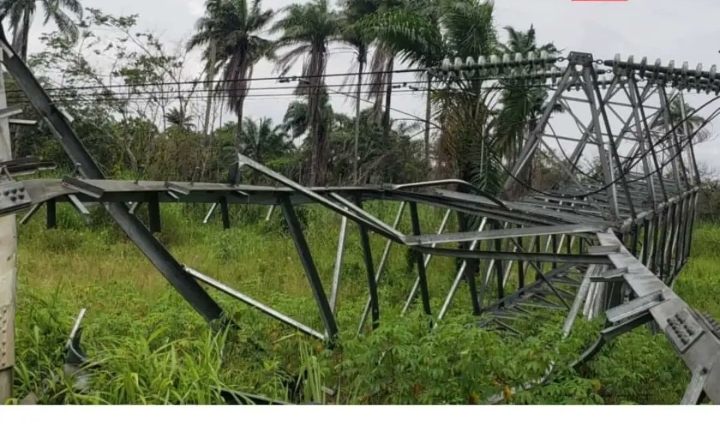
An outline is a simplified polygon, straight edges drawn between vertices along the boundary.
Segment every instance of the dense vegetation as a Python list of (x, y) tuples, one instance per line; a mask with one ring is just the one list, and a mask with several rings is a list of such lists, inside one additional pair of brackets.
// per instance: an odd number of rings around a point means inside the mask
[[(61, 30), (43, 36), (44, 50), (27, 58), (54, 98), (74, 119), (74, 128), (109, 177), (224, 181), (238, 151), (308, 185), (417, 181), (431, 176), (460, 178), (495, 193), (547, 100), (547, 91), (522, 80), (482, 81), (465, 76), (451, 78), (418, 76), (430, 103), (427, 116), (412, 123), (392, 117), (393, 71), (399, 61), (409, 67), (433, 67), (445, 58), (559, 50), (554, 45), (539, 43), (534, 27), (525, 31), (495, 26), (492, 3), (475, 0), (405, 0), (345, 0), (335, 7), (326, 0), (316, 0), (271, 12), (257, 0), (210, 0), (186, 48), (201, 52), (205, 67), (203, 75), (185, 76), (187, 52), (171, 53), (155, 35), (136, 29), (136, 16), (116, 17), (91, 8), (82, 13), (76, 1), (40, 2)], [(308, 371), (304, 398), (326, 403), (479, 403), (500, 392), (508, 403), (673, 403), (679, 399), (689, 376), (662, 336), (651, 336), (645, 328), (621, 339), (579, 374), (565, 368), (597, 334), (599, 323), (579, 322), (570, 339), (559, 344), (560, 320), (553, 316), (527, 322), (523, 340), (475, 328), (466, 300), (459, 296), (451, 315), (431, 332), (419, 311), (398, 315), (413, 275), (402, 251), (395, 251), (382, 287), (383, 324), (377, 331), (355, 338), (357, 319), (365, 299), (362, 262), (356, 233), (348, 241), (338, 321), (343, 331), (338, 349), (329, 351), (272, 320), (214, 293), (243, 327), (236, 333), (215, 336), (103, 214), (95, 212), (88, 226), (72, 210), (60, 208), (59, 229), (45, 232), (39, 219), (22, 228), (19, 252), (19, 304), (16, 383), (19, 398), (33, 391), (46, 403), (219, 403), (212, 388), (221, 386), (287, 399), (286, 374)], [(278, 221), (263, 222), (266, 211), (251, 207), (235, 209), (231, 232), (200, 223), (204, 210), (198, 206), (170, 206), (163, 209), (164, 230), (159, 239), (182, 261), (307, 323), (318, 325), (319, 318), (292, 244)], [(718, 229), (706, 226), (696, 230), (696, 255), (676, 285), (688, 303), (717, 315), (714, 250), (720, 243)], [(252, 93), (252, 68), (263, 58), (277, 63), (280, 76), (297, 83), (296, 96), (280, 123), (246, 114), (245, 101)], [(75, 314), (88, 306), (86, 349), (99, 366), (88, 393), (75, 392), (61, 377), (62, 350)], [(358, 54), (345, 90), (374, 104), (363, 110), (358, 100), (354, 117), (333, 111), (328, 97), (337, 91), (326, 85), (324, 75), (331, 43), (351, 46)], [(327, 283), (333, 268), (338, 218), (312, 208), (301, 209), (323, 280)], [(56, 162), (67, 173), (74, 168), (49, 129), (43, 125), (13, 129), (14, 157), (36, 155)], [(36, 2), (1, 0), (0, 14), (10, 20), (16, 50), (27, 56), (27, 32)], [(455, 265), (439, 258), (429, 270), (434, 303), (441, 303)], [(508, 389), (541, 376), (552, 361), (559, 367), (551, 384), (510, 395)], [(524, 180), (537, 186), (553, 179), (555, 165), (540, 157)], [(25, 117), (35, 115), (11, 79), (6, 77), (9, 103), (26, 106)], [(715, 219), (716, 201), (706, 195), (700, 218)], [(219, 124), (220, 109), (231, 108), (236, 121)], [(424, 225), (437, 227), (437, 213), (423, 210)], [(94, 64), (96, 58), (115, 58), (109, 69), (97, 69)], [(292, 63), (303, 60), (300, 78), (288, 78)], [(318, 389), (322, 384), (339, 390), (330, 399)], [(380, 217), (389, 218), (393, 212), (370, 205)], [(259, 184), (261, 177), (248, 173), (243, 180)], [(461, 217), (454, 217), (453, 228), (464, 227)], [(373, 239), (376, 254), (382, 241)], [(714, 182), (704, 192), (713, 195)]]
[[(610, 345), (579, 375), (565, 368), (596, 338), (601, 323), (579, 321), (567, 341), (558, 344), (562, 320), (551, 315), (528, 321), (523, 339), (476, 329), (467, 297), (458, 296), (448, 317), (431, 333), (418, 306), (402, 319), (398, 312), (412, 282), (414, 273), (406, 269), (403, 250), (391, 250), (390, 267), (381, 284), (382, 327), (366, 336), (355, 338), (359, 315), (367, 296), (358, 234), (350, 231), (337, 316), (342, 330), (340, 347), (333, 351), (217, 292), (213, 293), (242, 326), (240, 332), (219, 336), (213, 333), (130, 242), (98, 214), (89, 228), (71, 208), (60, 208), (60, 229), (46, 231), (40, 219), (23, 228), (20, 250), (17, 388), (19, 398), (33, 390), (45, 403), (218, 403), (211, 387), (222, 386), (287, 399), (287, 391), (281, 382), (305, 367), (325, 386), (339, 389), (338, 398), (326, 397), (317, 391), (305, 391), (308, 399), (333, 403), (479, 403), (507, 388), (541, 376), (551, 360), (562, 366), (548, 385), (519, 393), (505, 402), (518, 403), (677, 403), (690, 376), (662, 334), (653, 337), (644, 327)], [(180, 260), (305, 323), (321, 328), (319, 316), (292, 244), (277, 220), (264, 223), (265, 211), (246, 206), (233, 217), (242, 226), (223, 232), (219, 223), (201, 224), (203, 210), (170, 206), (162, 210), (166, 229), (160, 237)], [(677, 292), (691, 305), (719, 317), (716, 251), (720, 244), (718, 228), (705, 225), (697, 228), (692, 260), (676, 284)], [(54, 381), (63, 360), (62, 350), (75, 316), (83, 306), (89, 309), (85, 322), (84, 347), (99, 367), (89, 394), (72, 392), (63, 380)], [(330, 282), (340, 219), (315, 208), (306, 208), (308, 237), (324, 282)], [(434, 259), (429, 269), (434, 312), (438, 308), (451, 282), (454, 266), (450, 259)], [(422, 225), (437, 226), (440, 216), (423, 210)], [(394, 211), (372, 208), (383, 218), (391, 217)], [(372, 239), (376, 254), (382, 250), (382, 239)]]

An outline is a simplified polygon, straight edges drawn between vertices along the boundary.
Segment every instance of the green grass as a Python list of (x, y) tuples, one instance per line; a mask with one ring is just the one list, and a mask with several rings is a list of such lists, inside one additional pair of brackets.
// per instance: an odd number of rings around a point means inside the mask
[[(381, 287), (381, 328), (358, 338), (354, 336), (367, 293), (359, 234), (350, 224), (338, 303), (339, 346), (333, 351), (277, 322), (215, 291), (210, 292), (242, 328), (238, 331), (217, 336), (142, 255), (109, 221), (103, 212), (93, 213), (92, 223), (85, 225), (74, 211), (64, 205), (59, 208), (59, 229), (46, 231), (41, 214), (20, 230), (16, 386), (18, 399), (33, 391), (43, 403), (136, 404), (221, 404), (212, 387), (225, 387), (285, 400), (288, 394), (282, 383), (286, 372), (308, 371), (305, 398), (316, 402), (349, 404), (403, 404), (476, 403), (503, 390), (541, 376), (551, 361), (567, 366), (596, 338), (600, 324), (579, 321), (570, 339), (559, 344), (560, 318), (538, 317), (525, 325), (526, 336), (520, 339), (483, 331), (473, 325), (467, 288), (461, 287), (446, 320), (432, 333), (417, 307), (403, 318), (398, 316), (414, 278), (406, 250), (393, 246)], [(278, 213), (269, 224), (263, 221), (265, 209), (240, 206), (233, 211), (233, 230), (223, 232), (217, 219), (208, 225), (201, 224), (204, 207), (164, 205), (162, 242), (182, 262), (321, 331), (323, 326), (292, 242), (285, 233)], [(629, 403), (652, 404), (677, 403), (690, 377), (662, 335), (651, 336), (644, 327), (622, 338), (602, 351), (581, 376), (560, 366), (551, 384), (519, 393), (506, 401), (514, 403)], [(692, 306), (720, 316), (717, 251), (720, 246), (720, 227), (700, 226), (695, 231), (693, 258), (676, 283), (677, 292)], [(97, 364), (88, 393), (78, 393), (61, 377), (63, 347), (75, 316), (84, 306), (89, 310), (84, 321), (84, 348)], [(306, 234), (328, 293), (334, 264), (340, 218), (316, 208), (302, 208), (302, 219), (308, 223)], [(434, 258), (428, 270), (434, 313), (439, 310), (454, 274), (453, 259)], [(421, 223), (425, 232), (435, 232), (443, 213), (422, 210)], [(372, 212), (391, 222), (397, 207), (371, 204)], [(379, 261), (385, 240), (372, 235), (375, 262)], [(322, 385), (340, 390), (330, 399), (317, 389)], [(409, 220), (403, 221), (401, 231), (410, 232)]]

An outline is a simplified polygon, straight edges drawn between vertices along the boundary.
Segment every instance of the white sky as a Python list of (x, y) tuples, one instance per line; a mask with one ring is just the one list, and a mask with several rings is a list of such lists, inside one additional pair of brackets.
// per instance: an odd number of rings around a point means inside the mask
[[(693, 70), (700, 61), (706, 70), (714, 63), (720, 62), (720, 43), (717, 38), (717, 18), (720, 14), (720, 0), (630, 0), (626, 2), (580, 3), (569, 0), (496, 0), (495, 4), (497, 25), (501, 28), (507, 25), (524, 30), (534, 23), (540, 43), (553, 42), (566, 52), (573, 51), (591, 52), (597, 59), (611, 59), (619, 52), (623, 58), (633, 54), (637, 60), (646, 55), (651, 64), (659, 57), (664, 64), (674, 59), (677, 67), (687, 60)], [(83, 6), (97, 8), (114, 15), (140, 14), (139, 28), (156, 32), (169, 46), (185, 41), (192, 34), (195, 21), (203, 12), (204, 0), (125, 0), (112, 2), (105, 0), (82, 0)], [(276, 122), (281, 120), (287, 106), (293, 98), (289, 97), (248, 98), (245, 109), (248, 117), (269, 116)], [(418, 116), (424, 116), (424, 101), (421, 95), (399, 94), (393, 97), (393, 107)], [(353, 56), (347, 49), (335, 47), (327, 68), (328, 74), (348, 72)], [(697, 148), (698, 159), (715, 168), (720, 168), (720, 147), (717, 140), (712, 140)], [(31, 34), (31, 52), (41, 47), (37, 37), (50, 29), (42, 27), (38, 18)], [(354, 103), (338, 94), (333, 101), (335, 108), (347, 113), (352, 112)], [(273, 64), (261, 63), (254, 72), (255, 77), (273, 76)], [(685, 99), (694, 107), (711, 98), (702, 94), (689, 94)], [(265, 7), (278, 9), (294, 2), (288, 0), (264, 0)], [(409, 81), (411, 75), (397, 75), (396, 80)], [(193, 56), (191, 65), (199, 71), (200, 63)], [(340, 78), (327, 82), (332, 85), (342, 83)], [(270, 82), (256, 83), (264, 87), (274, 85)], [(704, 110), (709, 114), (718, 104)], [(299, 68), (289, 74), (298, 75)]]

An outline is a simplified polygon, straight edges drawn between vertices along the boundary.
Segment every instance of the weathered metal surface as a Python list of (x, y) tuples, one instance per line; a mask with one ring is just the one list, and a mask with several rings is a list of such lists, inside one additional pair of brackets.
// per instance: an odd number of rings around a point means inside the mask
[[(431, 256), (450, 256), (461, 260), (450, 289), (433, 325), (444, 318), (464, 277), (472, 298), (469, 306), (481, 326), (517, 333), (511, 322), (529, 317), (529, 310), (541, 308), (568, 312), (562, 331), (566, 338), (579, 314), (591, 319), (605, 313), (608, 325), (577, 363), (588, 361), (606, 342), (644, 323), (653, 322), (669, 339), (694, 376), (682, 403), (696, 403), (704, 394), (715, 403), (720, 402), (720, 366), (714, 367), (720, 353), (719, 324), (692, 310), (671, 288), (689, 258), (699, 179), (692, 141), (701, 126), (690, 131), (683, 106), (681, 123), (670, 122), (669, 105), (687, 89), (720, 91), (714, 68), (708, 73), (698, 68), (693, 75), (688, 70), (623, 60), (597, 61), (588, 53), (570, 52), (566, 67), (558, 72), (538, 72), (523, 66), (559, 64), (559, 58), (527, 58), (527, 62), (510, 60), (505, 67), (488, 66), (486, 61), (456, 67), (446, 64), (435, 71), (441, 74), (477, 70), (489, 78), (501, 78), (508, 69), (521, 69), (512, 77), (546, 81), (552, 89), (550, 99), (506, 180), (502, 201), (486, 194), (464, 181), (450, 180), (376, 186), (308, 188), (240, 154), (227, 183), (105, 180), (62, 113), (56, 110), (26, 66), (13, 55), (4, 62), (36, 108), (57, 133), (70, 157), (81, 164), (82, 178), (70, 177), (60, 180), (27, 180), (22, 183), (27, 199), (0, 199), (0, 216), (31, 208), (24, 222), (43, 204), (47, 205), (49, 227), (55, 225), (55, 203), (71, 202), (80, 212), (93, 203), (104, 205), (127, 233), (193, 307), (210, 321), (222, 312), (192, 278), (197, 278), (282, 322), (331, 344), (338, 330), (335, 318), (341, 299), (340, 277), (348, 220), (359, 226), (368, 282), (368, 299), (358, 332), (362, 332), (369, 314), (375, 327), (381, 325), (381, 300), (378, 290), (391, 246), (400, 245), (412, 251), (417, 275), (401, 314), (408, 312), (420, 292), (420, 307), (429, 317), (433, 283), (426, 274)], [(167, 202), (214, 204), (203, 222), (207, 222), (220, 204), (224, 228), (230, 227), (229, 205), (279, 205), (287, 222), (325, 328), (324, 335), (187, 266), (181, 266), (133, 215), (140, 204), (147, 203), (151, 213), (150, 231), (160, 231), (160, 205)], [(326, 294), (294, 209), (297, 205), (317, 204), (343, 217), (330, 297)], [(520, 179), (524, 169), (542, 151), (563, 174), (550, 190), (538, 190)], [(399, 202), (402, 208), (391, 226), (361, 208), (364, 201)], [(418, 221), (418, 204), (447, 211), (437, 234), (423, 233)], [(557, 105), (564, 106), (581, 135), (558, 134), (546, 130)], [(444, 233), (447, 221), (452, 212), (477, 217), (482, 224), (473, 232)], [(252, 168), (280, 186), (274, 187), (236, 184), (240, 166)], [(592, 147), (600, 157), (600, 174), (593, 178), (576, 165)], [(379, 264), (375, 268), (369, 242), (369, 231), (388, 239)], [(546, 144), (548, 139), (576, 142), (575, 148), (563, 159)], [(397, 228), (405, 204), (410, 206), (412, 234), (403, 234)], [(580, 120), (569, 104), (582, 103), (590, 113), (590, 120)], [(509, 285), (510, 273), (518, 273), (517, 286)], [(461, 244), (458, 249), (440, 248), (438, 244)], [(629, 107), (624, 117), (614, 107)], [(471, 194), (447, 190), (448, 184)], [(614, 126), (609, 117), (614, 116), (622, 127)], [(646, 105), (655, 98), (661, 107)], [(17, 183), (7, 182), (6, 187), (20, 188)], [(552, 368), (539, 382), (549, 379)], [(677, 90), (667, 94), (668, 84)], [(574, 88), (577, 97), (566, 94)], [(12, 165), (22, 172), (23, 164)]]

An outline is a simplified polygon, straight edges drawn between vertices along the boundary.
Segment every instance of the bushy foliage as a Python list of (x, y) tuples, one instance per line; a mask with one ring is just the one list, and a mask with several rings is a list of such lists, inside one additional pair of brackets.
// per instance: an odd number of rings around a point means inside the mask
[[(89, 230), (69, 207), (58, 210), (66, 227), (47, 232), (37, 220), (25, 227), (20, 244), (20, 282), (17, 342), (16, 391), (20, 398), (33, 391), (45, 404), (222, 404), (217, 388), (229, 388), (284, 400), (347, 404), (485, 404), (489, 399), (508, 404), (676, 404), (689, 380), (689, 374), (662, 334), (654, 335), (643, 328), (618, 339), (578, 372), (567, 367), (597, 338), (601, 323), (578, 320), (569, 339), (561, 340), (562, 314), (540, 313), (518, 325), (523, 337), (479, 329), (464, 300), (458, 298), (452, 314), (432, 329), (418, 306), (401, 318), (398, 313), (414, 274), (405, 270), (403, 250), (391, 251), (389, 266), (381, 291), (381, 327), (356, 337), (357, 318), (367, 297), (360, 249), (348, 248), (344, 262), (338, 316), (341, 333), (336, 347), (331, 350), (280, 323), (225, 296), (213, 293), (241, 328), (216, 335), (125, 238), (108, 239), (99, 223)], [(171, 250), (182, 261), (319, 330), (323, 327), (292, 242), (282, 231), (268, 231), (264, 222), (240, 224), (226, 232), (216, 223), (204, 225), (179, 205), (163, 208), (164, 231), (172, 236)], [(709, 246), (720, 244), (717, 229), (703, 225), (697, 231), (695, 256), (675, 287), (689, 303), (717, 315), (720, 309), (708, 291), (717, 286)], [(83, 345), (93, 362), (89, 390), (81, 391), (62, 376), (63, 347), (74, 318), (82, 306), (89, 309), (84, 325)], [(332, 273), (337, 231), (328, 232), (328, 223), (339, 224), (328, 213), (308, 207), (306, 234), (321, 274), (326, 280)], [(441, 294), (445, 277), (453, 275), (454, 262), (438, 259), (430, 269), (433, 294)], [(523, 385), (543, 377), (552, 364), (552, 374), (545, 384), (523, 389)], [(370, 204), (368, 208), (385, 219), (395, 214)], [(359, 248), (358, 233), (349, 232), (347, 246)], [(421, 222), (437, 222), (439, 217), (422, 210)], [(375, 252), (380, 253), (384, 241), (371, 239)], [(323, 387), (335, 389), (335, 395), (327, 395)], [(434, 295), (432, 305), (443, 300)]]

